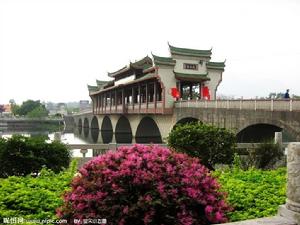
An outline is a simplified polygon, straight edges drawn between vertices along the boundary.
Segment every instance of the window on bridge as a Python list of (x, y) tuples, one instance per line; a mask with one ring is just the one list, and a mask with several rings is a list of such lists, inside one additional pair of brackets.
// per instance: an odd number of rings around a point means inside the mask
[(188, 100), (195, 99), (193, 100), (199, 99), (201, 98), (200, 89), (201, 84), (199, 82), (185, 81), (179, 81), (177, 84), (178, 87), (180, 91), (180, 93), (182, 100)]

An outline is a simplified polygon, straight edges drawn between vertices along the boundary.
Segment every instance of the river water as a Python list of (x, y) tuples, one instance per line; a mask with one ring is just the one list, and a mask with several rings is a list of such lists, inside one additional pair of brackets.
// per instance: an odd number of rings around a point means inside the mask
[[(0, 137), (4, 138), (8, 138), (12, 136), (13, 135), (22, 135), (30, 137), (38, 136), (42, 136), (48, 138), (50, 142), (51, 140), (52, 142), (55, 138), (55, 133), (59, 133), (61, 137), (61, 141), (66, 144), (82, 144), (101, 143), (99, 139), (96, 140), (92, 138), (92, 132), (90, 132), (83, 134), (79, 134), (78, 130), (74, 129), (74, 132), (70, 131), (66, 132), (58, 128), (56, 131), (50, 131), (44, 130), (40, 131), (24, 130), (13, 131), (15, 130), (4, 130), (0, 131)], [(74, 149), (76, 150), (72, 150), (72, 156), (75, 157), (82, 157), (82, 154), (81, 154), (79, 149)], [(92, 151), (93, 150), (89, 149), (87, 155), (86, 153), (86, 157), (92, 157)], [(98, 134), (94, 134), (96, 132), (95, 130), (93, 134), (95, 138), (96, 137), (100, 136)]]

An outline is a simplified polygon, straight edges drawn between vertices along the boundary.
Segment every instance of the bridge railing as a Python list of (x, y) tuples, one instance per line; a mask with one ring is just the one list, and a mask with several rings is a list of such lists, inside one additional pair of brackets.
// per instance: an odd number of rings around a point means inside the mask
[(273, 100), (215, 100), (211, 101), (203, 100), (199, 100), (179, 101), (175, 102), (175, 108), (208, 108), (231, 109), (237, 109), (244, 110), (242, 109), (251, 110), (256, 110), (279, 111), (300, 111), (300, 100), (291, 99), (287, 100), (281, 99), (283, 100), (275, 100), (271, 99)]

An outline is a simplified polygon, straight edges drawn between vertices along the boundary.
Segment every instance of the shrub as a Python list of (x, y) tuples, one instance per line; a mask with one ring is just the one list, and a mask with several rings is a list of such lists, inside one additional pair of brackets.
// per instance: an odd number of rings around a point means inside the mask
[(9, 139), (0, 139), (0, 177), (17, 176), (24, 176), (28, 174), (34, 173), (38, 173), (42, 168), (44, 166), (56, 172), (60, 172), (63, 168), (67, 168), (70, 162), (70, 155), (69, 151), (65, 145), (59, 142), (46, 143), (45, 139), (40, 137), (34, 137), (14, 136)]
[(1, 179), (0, 186), (0, 224), (4, 223), (3, 218), (11, 218), (15, 217), (27, 219), (39, 219), (43, 220), (48, 219), (56, 219), (55, 211), (62, 203), (61, 195), (70, 188), (70, 184), (76, 170), (76, 163), (74, 160), (68, 170), (65, 170), (57, 174), (45, 168), (42, 169), (39, 176), (34, 178), (29, 175), (25, 177), (20, 177), (12, 176), (5, 179)]
[(202, 163), (210, 169), (214, 169), (213, 168), (215, 164), (231, 164), (233, 159), (234, 151), (236, 140), (235, 135), (231, 132), (223, 128), (219, 128), (209, 125), (204, 124), (200, 122), (191, 122), (193, 123), (182, 124), (176, 125), (169, 135), (168, 140), (168, 145), (176, 150), (176, 151), (185, 153), (191, 156), (200, 158)]
[(243, 169), (247, 169), (253, 167), (261, 169), (266, 169), (274, 167), (274, 166), (277, 162), (279, 160), (284, 156), (283, 151), (278, 144), (275, 144), (271, 142), (264, 142), (259, 145), (259, 146), (260, 147), (243, 150), (243, 149), (238, 150), (240, 154), (243, 154), (243, 157), (241, 157), (242, 161), (242, 165)]
[(285, 204), (286, 194), (286, 168), (280, 168), (275, 170), (265, 171), (251, 168), (253, 169), (245, 171), (236, 169), (224, 171), (215, 171), (214, 175), (218, 177), (218, 181), (221, 183), (223, 191), (228, 192), (228, 202), (233, 206), (234, 210), (228, 213), (228, 215), (231, 221), (237, 221), (271, 216), (276, 215), (279, 205)]
[(75, 177), (72, 183), (72, 190), (65, 195), (64, 200), (64, 205), (57, 211), (60, 218), (67, 219), (72, 222), (74, 218), (82, 220), (88, 218), (106, 218), (109, 224), (129, 225), (150, 224), (163, 224), (167, 225), (182, 224), (186, 225), (193, 224), (206, 224), (222, 222), (226, 221), (224, 214), (229, 208), (225, 202), (223, 193), (219, 192), (219, 186), (214, 178), (212, 178), (208, 170), (200, 164), (198, 159), (188, 157), (187, 155), (175, 153), (166, 148), (155, 146), (136, 145), (131, 147), (120, 147), (117, 152), (111, 152), (100, 156), (84, 165), (80, 170), (80, 176)]

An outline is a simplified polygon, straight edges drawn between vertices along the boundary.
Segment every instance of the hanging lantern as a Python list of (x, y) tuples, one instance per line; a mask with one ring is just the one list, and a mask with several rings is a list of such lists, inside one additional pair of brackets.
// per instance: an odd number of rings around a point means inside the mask
[(171, 88), (171, 93), (172, 97), (177, 98), (179, 98), (180, 97), (180, 93), (178, 89), (176, 88)]

